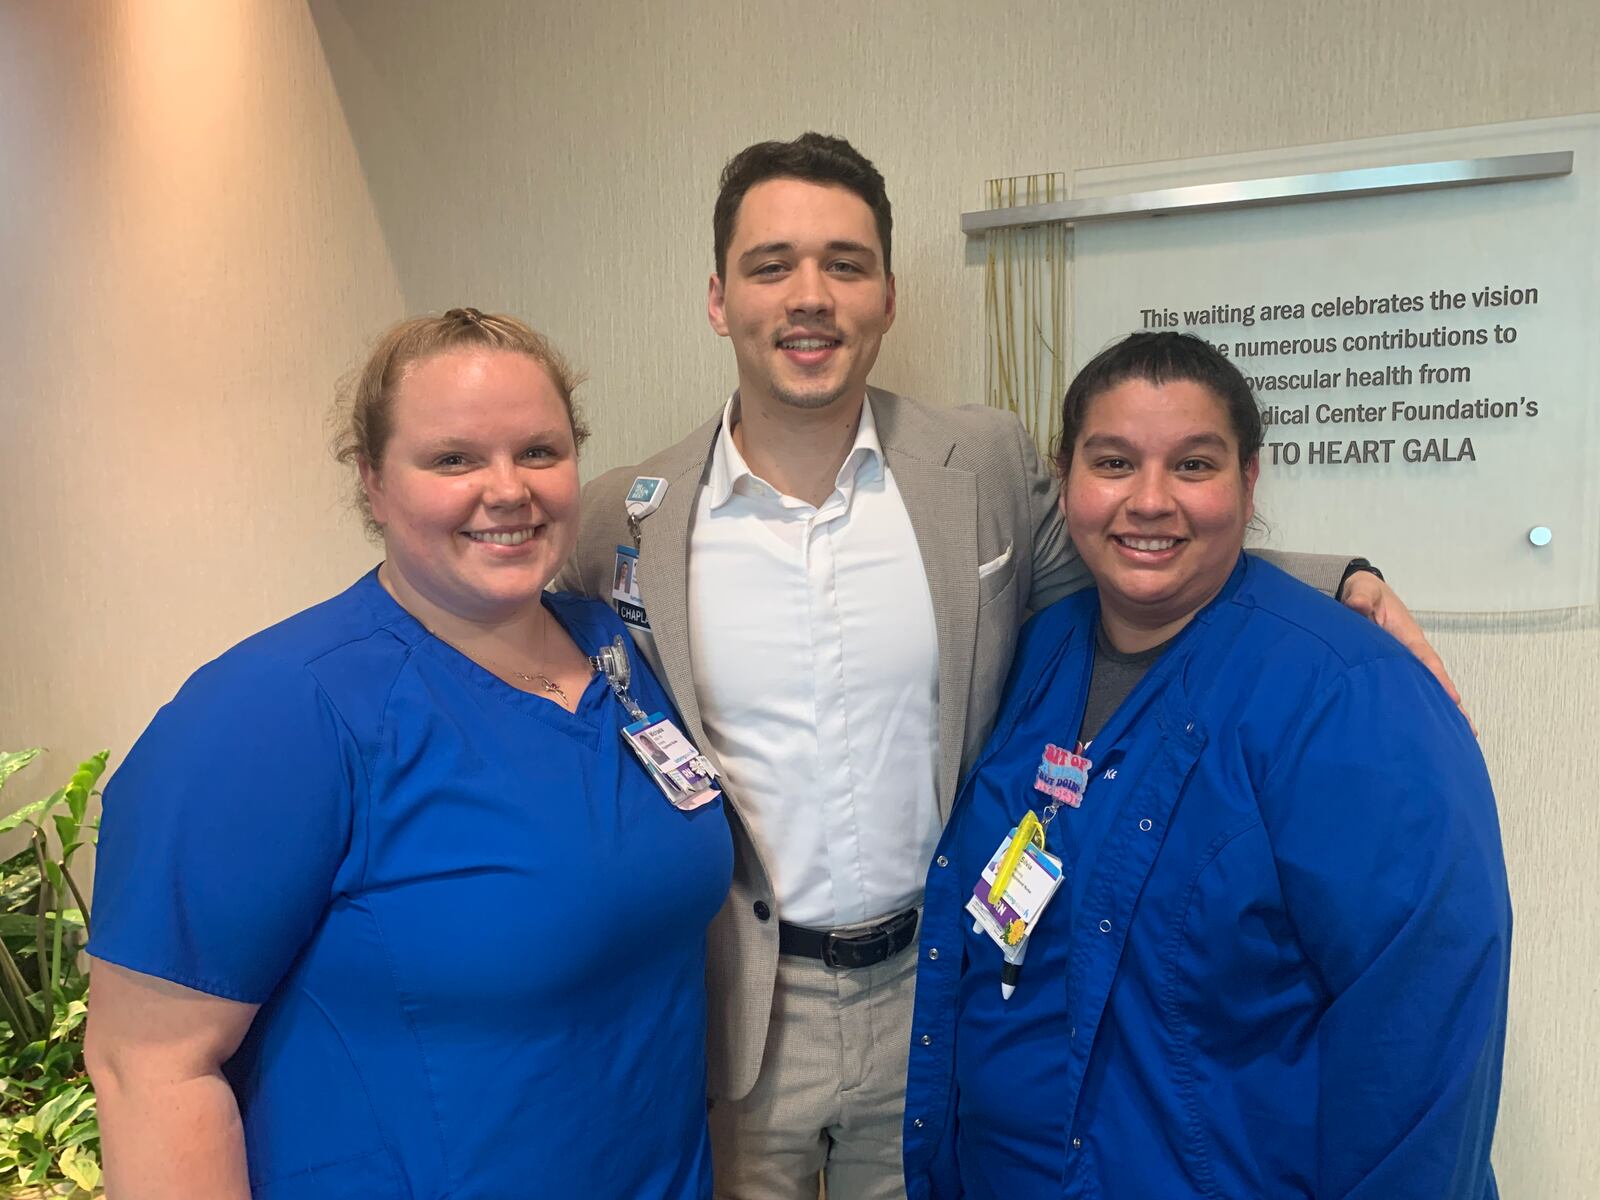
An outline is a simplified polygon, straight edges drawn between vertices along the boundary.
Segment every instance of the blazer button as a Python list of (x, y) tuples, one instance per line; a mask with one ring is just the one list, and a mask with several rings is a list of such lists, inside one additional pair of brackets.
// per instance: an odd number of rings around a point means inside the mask
[(753, 908), (754, 914), (759, 920), (764, 922), (770, 919), (771, 911), (766, 902), (759, 900), (754, 903)]

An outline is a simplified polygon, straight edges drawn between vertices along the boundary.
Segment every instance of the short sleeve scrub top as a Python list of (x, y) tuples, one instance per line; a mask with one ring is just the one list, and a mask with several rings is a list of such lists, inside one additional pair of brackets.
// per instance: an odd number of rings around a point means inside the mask
[[(510, 686), (429, 633), (388, 595), (372, 572), (340, 595), (242, 643), (196, 673), (146, 730), (106, 789), (91, 952), (97, 959), (261, 1008), (241, 1048), (223, 1067), (241, 1108), (253, 1196), (281, 1200), (305, 1198), (710, 1197), (705, 1110), (705, 932), (731, 881), (731, 840), (721, 799), (690, 812), (674, 809), (620, 739), (630, 716), (597, 672), (573, 712)], [(542, 601), (588, 654), (624, 630), (601, 603), (550, 594)], [(635, 654), (631, 694), (645, 710), (671, 712), (670, 701)]]

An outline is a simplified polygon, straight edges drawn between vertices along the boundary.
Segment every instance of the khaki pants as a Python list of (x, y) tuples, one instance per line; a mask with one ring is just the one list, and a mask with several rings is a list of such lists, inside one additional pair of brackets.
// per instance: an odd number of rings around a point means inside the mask
[(853, 970), (832, 969), (812, 958), (779, 957), (772, 1018), (760, 1074), (752, 1093), (738, 1102), (717, 1101), (709, 1113), (716, 1198), (726, 1200), (816, 1200), (819, 1177), (825, 1178), (827, 1200), (904, 1200), (902, 1124), (918, 949), (916, 942), (882, 964)]

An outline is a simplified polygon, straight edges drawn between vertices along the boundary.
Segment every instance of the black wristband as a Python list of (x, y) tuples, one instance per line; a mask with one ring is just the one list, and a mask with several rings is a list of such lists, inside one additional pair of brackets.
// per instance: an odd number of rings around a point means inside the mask
[(1381, 580), (1385, 579), (1383, 573), (1365, 557), (1356, 557), (1349, 561), (1342, 575), (1335, 592), (1335, 600), (1342, 600), (1343, 592), (1346, 584), (1353, 574), (1364, 572), (1371, 573)]

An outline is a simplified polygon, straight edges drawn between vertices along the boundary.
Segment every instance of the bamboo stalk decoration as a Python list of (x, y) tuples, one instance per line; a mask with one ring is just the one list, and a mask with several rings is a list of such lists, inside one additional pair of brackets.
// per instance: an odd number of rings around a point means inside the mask
[[(985, 306), (987, 345), (987, 403), (1018, 415), (1043, 453), (1048, 453), (1060, 432), (1059, 404), (1070, 376), (1068, 267), (1070, 262), (1070, 229), (1059, 222), (1045, 225), (994, 230), (986, 234)], [(989, 207), (1011, 207), (1052, 202), (1066, 197), (1065, 175), (1047, 174), (988, 180), (986, 192)]]

